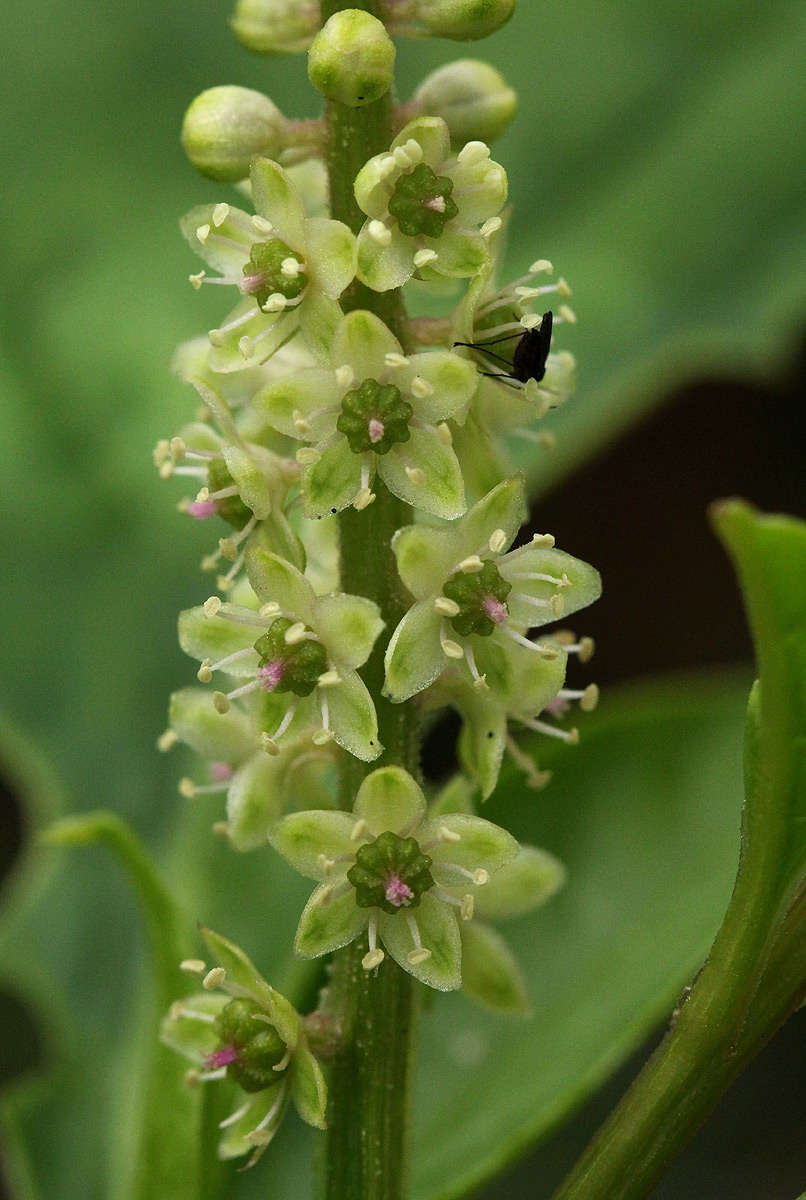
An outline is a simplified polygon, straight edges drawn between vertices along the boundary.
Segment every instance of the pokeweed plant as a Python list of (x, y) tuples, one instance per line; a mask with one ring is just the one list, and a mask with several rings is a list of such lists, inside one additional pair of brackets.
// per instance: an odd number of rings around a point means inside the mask
[[(162, 749), (183, 741), (200, 756), (199, 780), (181, 779), (182, 794), (220, 793), (227, 803), (217, 828), (238, 851), (276, 852), (317, 885), (300, 916), (294, 950), (302, 959), (327, 960), (312, 1004), (299, 1011), (260, 977), (243, 950), (210, 931), (204, 935), (215, 965), (191, 957), (181, 965), (202, 987), (175, 1000), (163, 1024), (163, 1041), (191, 1059), (194, 1085), (227, 1078), (237, 1089), (231, 1112), (221, 1120), (220, 1155), (255, 1163), (274, 1136), (291, 1101), (306, 1122), (323, 1130), (326, 1196), (402, 1197), (416, 1012), (426, 991), (459, 990), (499, 1013), (526, 1011), (529, 999), (515, 956), (487, 919), (525, 912), (544, 902), (563, 882), (563, 865), (478, 814), (508, 753), (535, 788), (549, 779), (517, 741), (518, 729), (576, 742), (565, 718), (572, 703), (595, 707), (597, 687), (565, 688), (567, 658), (590, 659), (594, 644), (559, 624), (600, 595), (597, 570), (558, 547), (548, 532), (525, 536), (526, 486), (508, 458), (508, 436), (520, 434), (550, 445), (533, 427), (572, 391), (573, 357), (556, 343), (574, 320), (568, 285), (543, 258), (503, 287), (494, 278), (506, 222), (507, 176), (486, 145), (514, 114), (514, 95), (495, 70), (469, 59), (435, 72), (407, 108), (394, 103), (394, 33), (476, 39), (510, 18), (512, 2), (438, 4), (239, 5), (234, 22), (239, 38), (256, 50), (308, 50), (308, 77), (326, 99), (321, 122), (291, 122), (265, 96), (241, 87), (215, 87), (196, 99), (186, 113), (182, 144), (202, 173), (240, 188), (240, 198), (193, 208), (180, 225), (202, 265), (189, 282), (226, 288), (233, 305), (209, 335), (179, 347), (174, 366), (203, 401), (195, 420), (158, 444), (154, 459), (162, 477), (193, 481), (179, 508), (220, 535), (201, 567), (216, 574), (216, 592), (179, 617), (180, 646), (198, 662), (197, 682), (175, 693)], [(425, 723), (447, 706), (462, 718), (461, 774), (430, 801), (421, 787), (419, 754)], [(325, 195), (301, 176), (299, 165), (321, 155), (327, 164)], [(424, 297), (445, 297), (440, 316), (422, 316)]]

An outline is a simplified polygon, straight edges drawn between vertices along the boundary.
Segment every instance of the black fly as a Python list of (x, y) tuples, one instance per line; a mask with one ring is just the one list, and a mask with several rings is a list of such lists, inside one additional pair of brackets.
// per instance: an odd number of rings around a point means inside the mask
[[(542, 381), (545, 375), (552, 334), (553, 315), (551, 311), (543, 314), (540, 326), (536, 328), (526, 329), (522, 332), (494, 339), (488, 342), (470, 343), (456, 342), (454, 346), (464, 346), (474, 349), (509, 368), (509, 370), (501, 372), (484, 371), (479, 373), (488, 377), (515, 381), (510, 386), (527, 383), (529, 380)], [(519, 339), (511, 361), (489, 350), (489, 346), (513, 340), (515, 338)]]

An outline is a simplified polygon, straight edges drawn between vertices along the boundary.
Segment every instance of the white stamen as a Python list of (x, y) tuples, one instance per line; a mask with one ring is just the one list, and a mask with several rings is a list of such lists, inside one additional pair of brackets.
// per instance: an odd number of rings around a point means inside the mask
[(460, 607), (455, 601), (443, 596), (439, 596), (434, 601), (434, 609), (441, 615), (451, 618), (457, 616), (460, 611)]
[(180, 969), (187, 973), (199, 975), (204, 973), (206, 965), (204, 961), (199, 959), (187, 959), (180, 962)]
[(209, 223), (205, 223), (196, 228), (196, 237), (203, 245), (209, 236), (211, 231), (211, 227)]
[(490, 536), (488, 543), (489, 548), (492, 553), (497, 554), (503, 550), (507, 542), (507, 536), (504, 530), (499, 528), (494, 531)]
[(556, 658), (558, 655), (558, 651), (555, 647), (531, 641), (508, 626), (501, 626), (501, 631), (507, 636), (519, 644), (532, 651), (538, 652), (543, 657), (549, 660)]
[(554, 269), (550, 260), (546, 259), (539, 259), (532, 263), (529, 269), (529, 273), (533, 275), (543, 273), (552, 273)]
[(461, 645), (447, 636), (447, 631), (443, 622), (440, 633), (440, 640), (443, 653), (449, 658), (458, 659), (464, 658), (464, 652)]
[(302, 447), (296, 451), (295, 458), (298, 463), (303, 466), (312, 466), (319, 462), (321, 454), (312, 447)]
[(217, 966), (208, 971), (201, 982), (204, 989), (209, 991), (217, 989), (223, 984), (226, 979), (226, 971), (223, 967)]
[(532, 790), (539, 790), (546, 786), (553, 774), (549, 771), (540, 771), (535, 761), (520, 748), (510, 734), (506, 736), (506, 747), (513, 760), (526, 776), (526, 785)]
[(468, 574), (480, 572), (484, 566), (483, 560), (476, 554), (467, 557), (457, 564), (456, 569), (457, 571)]
[(341, 677), (335, 669), (330, 669), (319, 676), (317, 682), (317, 686), (327, 688), (335, 686), (341, 682)]
[(230, 211), (230, 207), (228, 203), (220, 202), (214, 207), (212, 215), (212, 224), (218, 229), (226, 220)]
[(357, 841), (367, 836), (369, 828), (365, 819), (361, 818), (356, 821), (352, 829), (350, 836), (351, 841)]
[(412, 951), (407, 955), (408, 962), (412, 965), (416, 965), (425, 961), (432, 956), (431, 950), (425, 949), (422, 945), (419, 929), (416, 920), (410, 913), (406, 913), (406, 920), (416, 949)]
[(432, 263), (439, 257), (435, 250), (428, 248), (424, 248), (416, 252), (413, 260), (415, 268), (419, 269)]
[(374, 219), (369, 222), (367, 229), (368, 236), (378, 244), (382, 246), (387, 246), (391, 243), (392, 237), (391, 230), (380, 220)]
[(405, 355), (395, 352), (387, 352), (384, 356), (385, 365), (393, 369), (403, 368), (409, 365), (409, 360)]
[(573, 324), (577, 324), (577, 318), (575, 313), (568, 305), (561, 305), (558, 311), (558, 321)]
[(209, 618), (219, 614), (223, 604), (219, 596), (211, 596), (204, 602), (203, 607), (204, 615)]
[(167, 729), (161, 734), (156, 743), (158, 750), (163, 753), (168, 752), (179, 742), (179, 738), (173, 729)]
[(249, 1111), (255, 1100), (248, 1100), (248, 1101), (219, 1123), (219, 1128), (223, 1129), (229, 1127), (234, 1124), (244, 1116)]
[(405, 473), (412, 484), (416, 487), (422, 487), (425, 482), (425, 477), (424, 472), (419, 467), (405, 466)]
[(479, 232), (483, 238), (487, 239), (491, 237), (502, 228), (503, 223), (500, 217), (494, 216), (486, 220), (482, 225)]
[(452, 435), (449, 427), (445, 422), (441, 422), (436, 428), (437, 435), (440, 441), (443, 445), (450, 446), (452, 445)]
[(234, 318), (230, 321), (216, 328), (209, 331), (208, 336), (213, 346), (219, 346), (224, 343), (228, 334), (248, 323), (252, 321), (257, 314), (257, 309), (252, 309)]
[(307, 639), (307, 631), (304, 622), (297, 621), (288, 628), (285, 633), (284, 638), (285, 643), (289, 645), (295, 645)]
[(281, 264), (281, 274), (289, 278), (296, 278), (303, 269), (303, 265), (295, 258), (291, 257), (286, 257)]
[(188, 277), (190, 283), (194, 290), (200, 290), (202, 284), (206, 277), (206, 270), (202, 270), (195, 274), (190, 274)]
[(345, 390), (351, 387), (355, 379), (355, 373), (353, 367), (349, 364), (343, 364), (335, 369), (335, 379), (338, 387)]
[(486, 675), (481, 675), (478, 670), (473, 650), (470, 644), (466, 641), (465, 646), (465, 655), (467, 663), (474, 681), (474, 688), (478, 691), (489, 691), (489, 686), (486, 681)]
[(421, 144), (411, 137), (406, 143), (404, 148), (407, 156), (414, 165), (423, 160), (423, 150)]
[(490, 151), (485, 143), (476, 140), (466, 143), (457, 156), (457, 161), (467, 166), (479, 164), (490, 157)]
[(368, 938), (369, 950), (362, 960), (362, 966), (364, 970), (369, 971), (375, 969), (385, 959), (385, 954), (383, 950), (377, 947), (377, 922), (375, 917), (371, 917), (369, 922), (368, 929)]
[(429, 381), (418, 375), (415, 375), (410, 384), (410, 389), (413, 395), (420, 399), (433, 395), (434, 391), (434, 387)]
[(576, 728), (564, 730), (535, 718), (529, 718), (522, 716), (518, 716), (518, 720), (529, 728), (536, 732), (557, 738), (569, 744), (577, 744), (579, 740), (579, 734)]
[(251, 222), (252, 226), (256, 232), (268, 235), (273, 232), (274, 227), (270, 221), (264, 217), (258, 214), (254, 214), (251, 218)]

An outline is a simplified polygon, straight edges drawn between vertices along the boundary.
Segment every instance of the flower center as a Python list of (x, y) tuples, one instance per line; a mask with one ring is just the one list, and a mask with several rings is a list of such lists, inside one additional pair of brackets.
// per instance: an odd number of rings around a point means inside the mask
[(398, 388), (391, 384), (382, 384), (370, 377), (344, 395), (339, 416), (336, 423), (338, 431), (344, 434), (352, 451), (356, 453), (372, 452), (378, 455), (387, 454), (394, 444), (407, 441), (410, 437), (409, 422), (414, 412), (411, 404), (403, 398)]
[(356, 904), (360, 907), (377, 907), (392, 915), (402, 908), (417, 907), (423, 893), (435, 885), (430, 869), (432, 860), (421, 851), (415, 838), (403, 838), (388, 830), (373, 841), (361, 846), (356, 853), (355, 862), (346, 875), (356, 892)]
[(243, 268), (244, 279), (239, 283), (239, 290), (245, 295), (254, 295), (259, 305), (264, 306), (271, 295), (279, 294), (287, 300), (296, 299), (304, 289), (308, 281), (304, 269), (304, 262), (288, 245), (277, 237), (252, 244), (250, 258)]
[(443, 594), (459, 606), (459, 611), (451, 620), (454, 629), (462, 636), (473, 634), (488, 636), (508, 618), (508, 611), (505, 601), (512, 587), (502, 576), (493, 562), (486, 560), (481, 571), (473, 573), (456, 572), (443, 586)]
[(328, 665), (326, 648), (311, 636), (307, 628), (290, 644), (286, 639), (286, 634), (296, 624), (285, 618), (277, 618), (253, 645), (261, 659), (257, 674), (263, 688), (267, 691), (292, 692), (300, 696), (307, 696), (316, 687), (319, 676), (326, 672)]
[(210, 1069), (227, 1067), (227, 1074), (246, 1092), (259, 1092), (278, 1080), (278, 1073), (275, 1069), (286, 1056), (287, 1047), (275, 1029), (261, 1018), (261, 1010), (253, 1003), (245, 999), (234, 999), (225, 1006), (217, 1017), (215, 1026), (222, 1043), (221, 1047), (206, 1058), (205, 1065)]
[(437, 176), (427, 164), (421, 162), (409, 172), (403, 174), (397, 179), (394, 190), (389, 202), (389, 211), (396, 218), (401, 232), (410, 237), (421, 235), (432, 237), (440, 237), (447, 222), (458, 214), (458, 207), (452, 198), (453, 182), (450, 178)]

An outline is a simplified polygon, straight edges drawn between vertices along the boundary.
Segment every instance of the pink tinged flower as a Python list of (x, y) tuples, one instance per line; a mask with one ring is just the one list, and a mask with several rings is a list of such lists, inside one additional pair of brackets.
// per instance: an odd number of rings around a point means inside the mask
[(384, 436), (385, 428), (384, 423), (376, 417), (372, 417), (368, 423), (368, 432), (370, 441), (374, 444), (378, 443)]
[(208, 1070), (213, 1070), (225, 1067), (237, 1060), (238, 1056), (238, 1049), (233, 1045), (228, 1045), (223, 1047), (207, 1056), (205, 1060), (205, 1068)]
[(233, 774), (233, 770), (231, 766), (224, 762), (212, 762), (210, 765), (210, 773), (213, 780), (217, 782), (224, 782), (229, 780)]
[(187, 512), (197, 520), (204, 520), (216, 515), (218, 512), (218, 506), (217, 502), (213, 500), (203, 501), (193, 500), (187, 506)]
[(546, 705), (543, 711), (557, 718), (563, 717), (567, 712), (570, 706), (568, 702), (564, 697), (557, 695)]
[(505, 604), (492, 595), (488, 595), (482, 602), (482, 607), (487, 616), (496, 624), (500, 624), (504, 622), (508, 615), (508, 610)]
[(397, 907), (408, 906), (414, 897), (413, 891), (400, 879), (398, 875), (393, 873), (388, 878), (386, 883), (385, 894), (387, 900)]
[(257, 676), (263, 689), (267, 691), (271, 691), (275, 690), (282, 680), (285, 672), (285, 667), (281, 659), (277, 659), (268, 662), (264, 665), (258, 668)]

